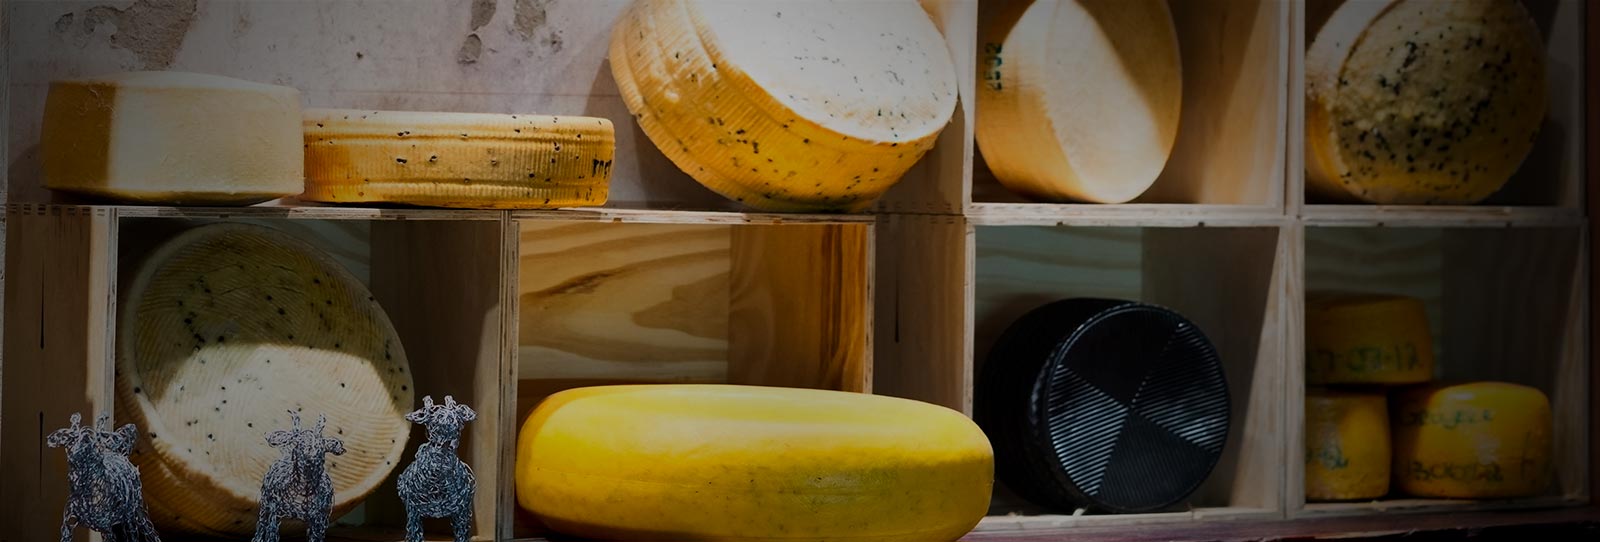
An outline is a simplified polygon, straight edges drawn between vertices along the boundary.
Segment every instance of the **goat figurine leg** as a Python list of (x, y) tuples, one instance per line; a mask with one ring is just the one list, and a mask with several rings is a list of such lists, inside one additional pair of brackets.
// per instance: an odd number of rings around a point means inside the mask
[(305, 520), (307, 531), (307, 542), (322, 542), (326, 540), (326, 533), (328, 529), (328, 518), (325, 512), (321, 514), (313, 514), (314, 517), (309, 518)]
[(455, 542), (468, 542), (470, 535), (473, 513), (470, 506), (453, 516), (452, 520), (452, 524)]
[(422, 519), (418, 512), (408, 507), (407, 513), (406, 532), (406, 538), (407, 542), (423, 542)]
[(279, 522), (275, 508), (272, 504), (264, 499), (260, 507), (256, 532), (251, 542), (278, 542), (279, 526)]
[(72, 514), (69, 508), (63, 511), (63, 515), (62, 524), (60, 530), (60, 538), (61, 542), (72, 542), (73, 536), (73, 532), (78, 523), (77, 517)]

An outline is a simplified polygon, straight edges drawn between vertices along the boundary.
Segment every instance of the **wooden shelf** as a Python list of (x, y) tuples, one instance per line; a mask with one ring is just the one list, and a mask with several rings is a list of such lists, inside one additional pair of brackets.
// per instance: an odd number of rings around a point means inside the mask
[(1391, 206), (1318, 204), (1304, 206), (1300, 213), (1303, 223), (1308, 226), (1403, 227), (1527, 227), (1576, 226), (1585, 223), (1582, 209), (1567, 207), (1486, 206)]
[(1280, 208), (1246, 205), (1176, 204), (1132, 204), (1110, 205), (1082, 204), (994, 203), (976, 202), (970, 205), (966, 214), (975, 226), (1054, 226), (1127, 227), (1222, 227), (1281, 226), (1291, 221)]
[(118, 218), (233, 219), (338, 220), (499, 220), (503, 219), (625, 223), (689, 224), (872, 224), (878, 219), (874, 215), (850, 214), (793, 214), (750, 212), (659, 209), (583, 208), (540, 210), (512, 210), (326, 206), (322, 205), (263, 205), (239, 207), (196, 207), (141, 205), (92, 205), (12, 203), (7, 205), (9, 211), (26, 215), (115, 213)]
[(1454, 513), (1501, 510), (1569, 508), (1589, 506), (1587, 498), (1550, 496), (1519, 499), (1491, 500), (1464, 500), (1401, 498), (1358, 502), (1320, 503), (1307, 503), (1303, 509), (1293, 515), (1297, 517), (1363, 516), (1377, 514)]

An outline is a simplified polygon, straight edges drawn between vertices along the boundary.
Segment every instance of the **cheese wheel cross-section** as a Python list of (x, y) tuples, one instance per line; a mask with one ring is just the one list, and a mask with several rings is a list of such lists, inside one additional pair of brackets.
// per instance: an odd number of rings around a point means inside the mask
[(1034, 200), (1120, 203), (1132, 200), (1149, 188), (1162, 171), (1176, 140), (1182, 103), (1182, 69), (1175, 26), (1165, 0), (1043, 0), (1031, 2), (984, 2), (981, 16), (976, 139), (994, 177), (1011, 190)]
[(988, 440), (973, 422), (955, 411), (911, 400), (833, 391), (717, 385), (595, 386), (560, 392), (544, 400), (525, 421), (517, 441), (516, 501), (556, 531), (598, 540), (623, 540), (940, 542), (955, 541), (974, 527), (987, 511), (993, 482), (993, 456)]
[(177, 72), (134, 72), (52, 83), (45, 107), (41, 144), (45, 186), (50, 189), (103, 198), (144, 203), (235, 205), (251, 204), (301, 193), (303, 181), (299, 92), (294, 89), (211, 75)]
[(614, 127), (609, 120), (591, 117), (312, 109), (306, 112), (304, 124), (306, 184), (302, 199), (330, 203), (376, 202), (463, 208), (547, 208), (603, 205), (607, 199), (615, 147)]
[(801, 2), (777, 0), (637, 0), (621, 17), (612, 31), (609, 58), (622, 98), (646, 135), (673, 163), (705, 187), (747, 206), (774, 211), (858, 211), (869, 206), (933, 146), (936, 137), (950, 120), (957, 101), (956, 74), (942, 35), (915, 0), (816, 0)]
[(1306, 151), (1308, 192), (1326, 199), (1384, 204), (1471, 204), (1489, 197), (1506, 183), (1532, 149), (1547, 108), (1545, 51), (1540, 32), (1520, 0), (1389, 0), (1345, 2), (1325, 23), (1306, 54)]

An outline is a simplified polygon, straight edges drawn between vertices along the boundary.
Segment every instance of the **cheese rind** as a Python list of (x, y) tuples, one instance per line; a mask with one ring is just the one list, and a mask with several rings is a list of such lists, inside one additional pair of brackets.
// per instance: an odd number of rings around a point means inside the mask
[(1305, 418), (1305, 498), (1310, 501), (1325, 501), (1371, 499), (1388, 494), (1392, 461), (1388, 410), (1385, 394), (1349, 392), (1312, 388), (1306, 391)]
[(1434, 362), (1433, 345), (1425, 305), (1421, 299), (1393, 295), (1314, 292), (1306, 297), (1306, 381), (1311, 384), (1402, 384), (1426, 382), (1432, 378)]
[(950, 119), (956, 103), (956, 76), (943, 39), (920, 6), (913, 0), (848, 1), (828, 0), (797, 5), (783, 1), (638, 0), (621, 17), (612, 32), (609, 61), (623, 99), (646, 135), (680, 169), (713, 191), (748, 206), (777, 211), (855, 211), (867, 208), (932, 147), (937, 136)]
[(263, 475), (281, 453), (263, 439), (269, 431), (287, 428), (286, 410), (299, 411), (309, 424), (320, 414), (328, 415), (326, 435), (342, 438), (348, 454), (327, 458), (327, 471), (333, 481), (335, 517), (351, 509), (375, 489), (400, 462), (411, 427), (404, 417), (413, 404), (412, 380), (401, 344), (390, 322), (364, 286), (328, 256), (280, 231), (258, 226), (227, 223), (199, 227), (179, 234), (149, 255), (127, 288), (119, 325), (115, 383), (118, 416), (145, 430), (131, 459), (141, 468), (144, 494), (154, 523), (164, 531), (217, 536), (243, 536), (253, 532)]
[(49, 189), (123, 201), (147, 203), (245, 205), (300, 193), (303, 182), (299, 92), (295, 89), (209, 75), (177, 72), (130, 72), (101, 77), (53, 82), (46, 102), (40, 142), (45, 186)]
[(1165, 0), (1132, 0), (1113, 2), (1074, 0), (985, 4), (981, 18), (976, 139), (990, 170), (1005, 187), (1034, 200), (1124, 203), (1146, 191), (1160, 175), (1176, 141), (1182, 105), (1182, 68), (1175, 25)]
[(615, 135), (611, 121), (592, 117), (313, 109), (304, 113), (306, 185), (302, 200), (336, 203), (380, 202), (463, 208), (547, 208), (603, 205), (607, 199), (615, 148)]
[(1513, 0), (1391, 0), (1379, 2), (1345, 2), (1324, 25), (1307, 52), (1306, 128), (1307, 188), (1310, 194), (1336, 201), (1355, 201), (1386, 204), (1470, 204), (1483, 200), (1499, 190), (1515, 172), (1534, 145), (1547, 106), (1544, 46), (1537, 27), (1521, 2)]
[(1552, 453), (1552, 421), (1549, 401), (1543, 393), (1531, 387), (1501, 382), (1481, 382), (1430, 386), (1397, 394), (1393, 402), (1394, 480), (1400, 491), (1422, 497), (1465, 498), (1506, 498), (1536, 496), (1550, 489), (1553, 474)]
[(993, 479), (993, 456), (988, 440), (970, 419), (942, 407), (897, 398), (816, 390), (711, 385), (581, 387), (550, 396), (525, 420), (517, 442), (516, 501), (556, 531), (599, 540), (778, 540), (798, 542), (832, 540), (919, 542), (955, 540), (972, 529), (987, 511)]

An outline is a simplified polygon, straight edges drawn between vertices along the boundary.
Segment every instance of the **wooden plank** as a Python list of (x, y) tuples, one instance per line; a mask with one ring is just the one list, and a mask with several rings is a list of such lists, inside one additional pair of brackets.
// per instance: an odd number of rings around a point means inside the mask
[(1367, 227), (1400, 226), (1461, 227), (1530, 227), (1571, 226), (1582, 224), (1584, 220), (1582, 210), (1560, 207), (1459, 206), (1385, 205), (1343, 205), (1316, 204), (1304, 206), (1300, 216), (1309, 226), (1344, 226)]
[[(1594, 354), (1600, 352), (1600, 319), (1593, 318), (1594, 307), (1600, 306), (1600, 267), (1600, 255), (1592, 245), (1594, 239), (1600, 238), (1600, 222), (1593, 217), (1600, 216), (1600, 190), (1586, 190), (1586, 208), (1589, 219), (1585, 247), (1590, 274), (1586, 278), (1590, 294), (1587, 305), (1590, 318), (1587, 330), (1589, 337), (1589, 413), (1600, 413), (1600, 358)], [(1600, 9), (1585, 9), (1585, 83), (1586, 93), (1585, 108), (1585, 156), (1600, 156)], [(1587, 463), (1589, 470), (1589, 496), (1600, 495), (1600, 415), (1591, 415), (1587, 428), (1589, 452)], [(1600, 167), (1585, 165), (1585, 186), (1600, 184)]]
[(1324, 517), (1365, 516), (1387, 514), (1448, 513), (1461, 514), (1478, 512), (1526, 509), (1543, 509), (1565, 507), (1584, 507), (1589, 504), (1585, 499), (1560, 496), (1542, 496), (1519, 499), (1487, 500), (1438, 499), (1398, 498), (1359, 502), (1310, 503), (1296, 516), (1301, 517)]
[(872, 228), (865, 225), (787, 225), (742, 227), (732, 230), (730, 298), (728, 304), (728, 379), (730, 383), (829, 389), (870, 393), (872, 382)]
[(878, 224), (879, 249), (877, 303), (880, 311), (875, 334), (874, 393), (902, 397), (937, 404), (972, 415), (973, 377), (972, 323), (974, 255), (974, 231), (962, 217), (888, 215)]
[(112, 414), (111, 369), (114, 347), (107, 330), (114, 328), (112, 312), (115, 251), (114, 212), (25, 212), (8, 212), (7, 275), (10, 287), (5, 302), (4, 376), (0, 402), (6, 422), (0, 430), (0, 504), (16, 516), (0, 536), (0, 540), (23, 541), (57, 538), (67, 493), (66, 461), (63, 452), (45, 446), (46, 434), (67, 424), (69, 414), (82, 413), (88, 423), (99, 413)]
[(493, 481), (495, 497), (496, 540), (505, 540), (513, 537), (515, 525), (514, 513), (518, 508), (515, 501), (514, 479), (517, 437), (523, 416), (518, 404), (519, 364), (518, 360), (519, 346), (520, 298), (517, 286), (520, 280), (520, 227), (516, 221), (505, 219), (499, 223), (501, 244), (500, 257), (501, 266), (500, 291), (501, 312), (499, 405), (501, 414), (497, 430), (499, 438), (499, 455), (497, 463), (499, 472), (513, 474), (499, 476)]
[(1305, 295), (1307, 283), (1306, 229), (1303, 225), (1297, 224), (1284, 229), (1280, 257), (1284, 260), (1283, 323), (1280, 329), (1283, 336), (1285, 366), (1284, 370), (1283, 419), (1283, 452), (1282, 509), (1288, 517), (1303, 509), (1305, 490), (1304, 456), (1305, 452), (1305, 370)]
[(967, 216), (975, 226), (1076, 226), (1099, 227), (1220, 227), (1277, 226), (1287, 222), (1282, 210), (1263, 206), (1194, 204), (1136, 203), (1113, 205), (1081, 204), (1009, 203), (978, 202), (971, 204)]
[[(477, 411), (478, 419), (466, 427), (460, 452), (484, 486), (475, 494), (474, 540), (495, 540), (498, 501), (493, 485), (499, 478), (500, 436), (501, 292), (503, 266), (500, 223), (485, 221), (439, 222), (401, 222), (373, 222), (371, 230), (371, 290), (393, 322), (407, 353), (419, 395), (432, 395), (437, 402), (448, 394)], [(405, 511), (396, 494), (383, 489), (366, 501), (369, 524), (404, 526)], [(410, 440), (417, 445), (426, 440), (426, 428), (415, 426)], [(414, 444), (406, 454), (408, 460), (414, 453)]]
[(951, 121), (940, 134), (934, 148), (920, 161), (881, 199), (876, 208), (881, 212), (951, 214), (959, 214), (970, 197), (972, 163), (975, 145), (973, 140), (977, 45), (978, 0), (921, 0), (922, 4), (943, 34), (957, 74), (959, 100)]
[(511, 212), (514, 219), (540, 219), (570, 221), (587, 221), (621, 223), (704, 224), (724, 224), (728, 225), (801, 223), (820, 224), (868, 224), (876, 221), (872, 215), (775, 213), (727, 211), (702, 211), (675, 209), (634, 209), (585, 208), (579, 209), (545, 210), (521, 210)]

